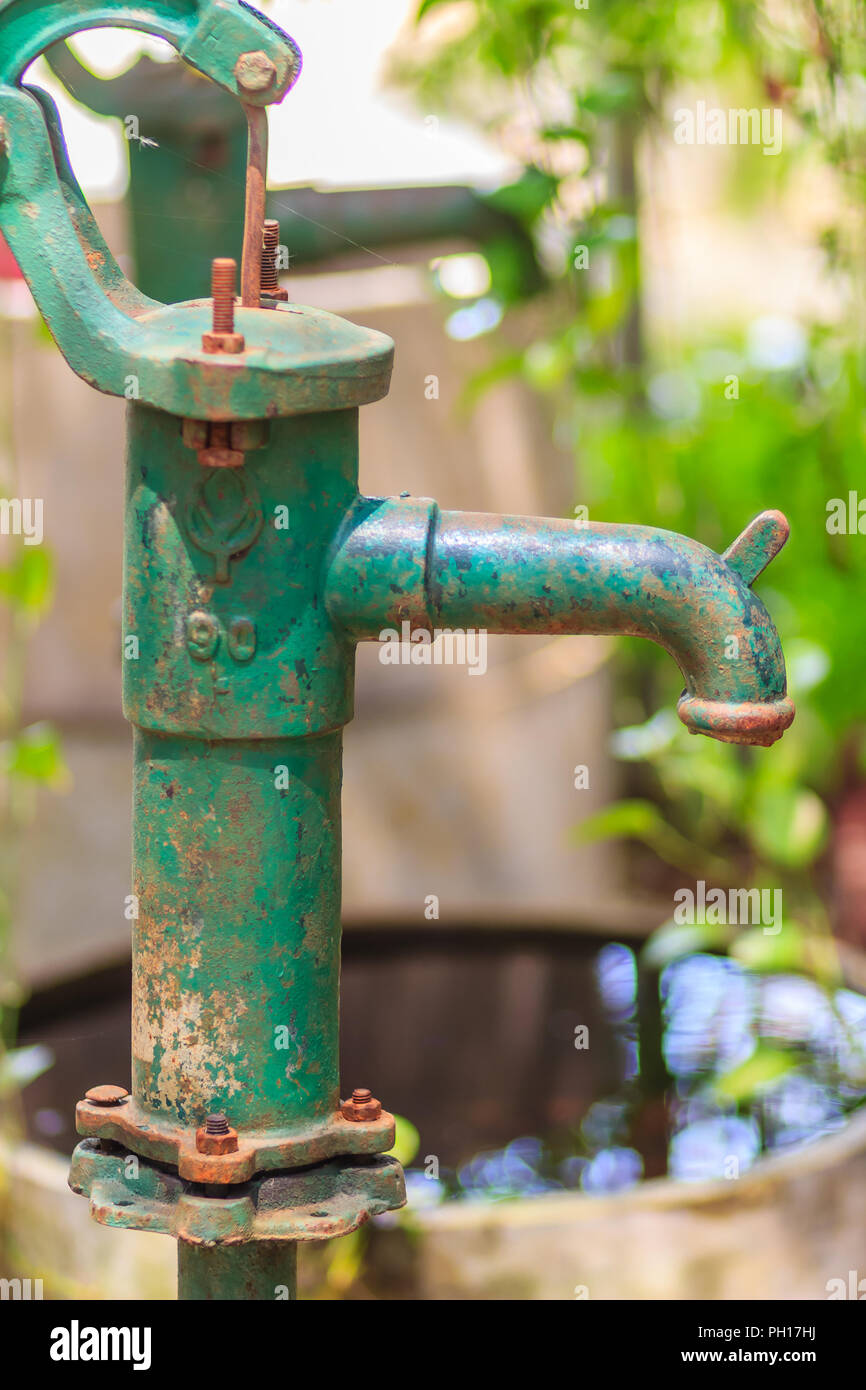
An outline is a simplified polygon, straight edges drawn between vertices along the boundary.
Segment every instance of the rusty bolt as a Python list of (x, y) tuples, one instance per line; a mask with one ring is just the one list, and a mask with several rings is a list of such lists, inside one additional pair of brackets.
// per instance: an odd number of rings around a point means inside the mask
[(234, 71), (238, 86), (245, 92), (253, 93), (267, 91), (273, 84), (277, 76), (275, 64), (264, 51), (258, 50), (241, 54), (236, 63)]
[(236, 353), (244, 350), (245, 342), (243, 335), (234, 331), (234, 317), (237, 264), (233, 258), (215, 258), (212, 263), (212, 284), (213, 314), (212, 331), (202, 334), (202, 350), (207, 353)]
[(263, 246), (261, 268), (261, 294), (269, 299), (288, 300), (288, 292), (279, 286), (277, 262), (279, 245), (280, 225), (276, 219), (267, 219), (263, 226)]
[(237, 1132), (229, 1126), (226, 1116), (218, 1111), (206, 1117), (205, 1125), (196, 1131), (196, 1147), (198, 1152), (209, 1155), (222, 1155), (237, 1152), (238, 1148)]
[(341, 1113), (344, 1119), (354, 1122), (373, 1121), (379, 1119), (382, 1113), (382, 1107), (380, 1101), (373, 1097), (369, 1089), (364, 1087), (354, 1089), (350, 1100), (343, 1102), (341, 1109)]
[(94, 1105), (105, 1107), (120, 1105), (128, 1099), (129, 1093), (125, 1087), (116, 1085), (104, 1084), (89, 1089), (85, 1094), (85, 1100)]
[(207, 445), (198, 449), (198, 458), (201, 466), (211, 468), (236, 468), (244, 465), (245, 457), (243, 451), (231, 448), (231, 428), (229, 423), (221, 422), (211, 422), (208, 431)]

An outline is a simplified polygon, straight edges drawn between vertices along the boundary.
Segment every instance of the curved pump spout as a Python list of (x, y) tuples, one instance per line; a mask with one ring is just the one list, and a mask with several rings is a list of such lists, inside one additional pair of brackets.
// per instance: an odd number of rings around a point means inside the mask
[(361, 501), (333, 558), (327, 582), (328, 612), (355, 640), (376, 639), (382, 630), (408, 620), (415, 629), (482, 629), (490, 633), (627, 634), (654, 640), (676, 659), (686, 684), (677, 711), (689, 730), (733, 743), (771, 745), (793, 720), (795, 706), (786, 692), (785, 666), (778, 635), (766, 608), (750, 586), (788, 538), (788, 522), (779, 511), (762, 512), (721, 556), (685, 536), (649, 527), (439, 511), (435, 504), (418, 498)]

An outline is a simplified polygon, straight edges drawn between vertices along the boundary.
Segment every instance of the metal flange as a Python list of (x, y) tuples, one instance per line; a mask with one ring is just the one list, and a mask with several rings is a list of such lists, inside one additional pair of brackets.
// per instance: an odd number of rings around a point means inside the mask
[(198, 1183), (237, 1184), (247, 1182), (257, 1173), (319, 1164), (333, 1157), (346, 1154), (363, 1156), (382, 1153), (394, 1146), (395, 1134), (394, 1116), (384, 1111), (377, 1120), (348, 1121), (339, 1111), (323, 1121), (299, 1130), (261, 1133), (239, 1130), (236, 1151), (220, 1154), (200, 1152), (196, 1145), (196, 1126), (184, 1127), (141, 1108), (131, 1096), (109, 1107), (84, 1099), (76, 1106), (76, 1129), (81, 1135), (113, 1141), (138, 1155), (177, 1170), (179, 1178)]
[(72, 1157), (69, 1185), (74, 1192), (89, 1197), (92, 1216), (101, 1224), (169, 1234), (189, 1244), (212, 1246), (264, 1240), (315, 1241), (349, 1234), (374, 1215), (404, 1206), (406, 1199), (402, 1168), (395, 1159), (381, 1155), (366, 1158), (342, 1156), (308, 1168), (259, 1176), (248, 1183), (227, 1189), (225, 1196), (215, 1196), (179, 1178), (175, 1172), (143, 1160), (116, 1144), (87, 1138), (77, 1145)]

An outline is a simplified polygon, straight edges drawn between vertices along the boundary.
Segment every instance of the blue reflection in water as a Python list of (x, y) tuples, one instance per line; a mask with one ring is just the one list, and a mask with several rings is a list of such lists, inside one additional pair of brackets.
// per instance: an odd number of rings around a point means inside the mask
[(753, 1024), (755, 980), (741, 966), (729, 959), (701, 954), (678, 960), (666, 969), (661, 979), (661, 994), (665, 1023), (664, 1054), (668, 1068), (673, 1076), (686, 1076), (711, 1069), (724, 1070), (749, 1056), (754, 1047)]
[(612, 1147), (601, 1151), (591, 1160), (583, 1171), (581, 1185), (585, 1191), (599, 1193), (620, 1191), (635, 1185), (641, 1179), (643, 1171), (643, 1162), (640, 1155), (634, 1149), (628, 1148)]
[[(617, 1092), (597, 1099), (571, 1129), (549, 1137), (522, 1136), (503, 1148), (481, 1153), (438, 1182), (410, 1172), (412, 1200), (427, 1206), (447, 1196), (494, 1201), (564, 1190), (604, 1193), (621, 1191), (641, 1181), (646, 1166), (640, 1116), (651, 1118), (643, 1133), (655, 1141), (667, 1147), (667, 1175), (686, 1182), (738, 1177), (762, 1155), (810, 1142), (843, 1126), (850, 1111), (866, 1097), (866, 998), (845, 988), (830, 993), (811, 980), (793, 975), (758, 976), (730, 958), (698, 953), (675, 960), (660, 974), (659, 993), (662, 1058), (650, 1065), (651, 1038), (641, 1075), (641, 1026), (638, 1017), (638, 971), (634, 950), (615, 942), (601, 947), (595, 965), (597, 991), (619, 1045), (621, 1085)], [(756, 1057), (761, 1047), (791, 1064), (763, 1085), (743, 1092), (739, 1104), (716, 1085), (720, 1077)], [(660, 1070), (668, 1072), (666, 1084), (650, 1083)]]
[(632, 1016), (635, 1008), (637, 995), (637, 964), (634, 952), (628, 947), (618, 943), (611, 943), (603, 946), (596, 959), (595, 970), (598, 993), (611, 1020), (625, 1020)]
[(672, 1137), (669, 1152), (669, 1175), (683, 1180), (696, 1181), (723, 1178), (734, 1179), (752, 1164), (760, 1152), (761, 1140), (760, 1129), (755, 1121), (734, 1116), (717, 1116), (710, 1118), (703, 1118), (687, 1124)]

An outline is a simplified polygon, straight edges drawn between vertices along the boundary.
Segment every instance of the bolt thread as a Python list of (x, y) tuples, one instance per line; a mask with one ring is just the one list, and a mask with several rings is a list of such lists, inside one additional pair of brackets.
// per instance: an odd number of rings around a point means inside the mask
[(206, 1133), (210, 1135), (224, 1135), (229, 1133), (229, 1125), (226, 1116), (222, 1113), (214, 1113), (207, 1116), (205, 1124)]
[(372, 1098), (372, 1094), (370, 1090), (362, 1087), (353, 1089), (352, 1100), (356, 1103), (364, 1103), (369, 1102)]
[(277, 264), (280, 230), (280, 223), (274, 219), (268, 219), (264, 222), (263, 231), (263, 244), (261, 268), (261, 293), (275, 293), (279, 288), (279, 281)]
[(233, 333), (237, 266), (235, 260), (230, 258), (215, 258), (212, 263), (213, 331), (217, 333)]

